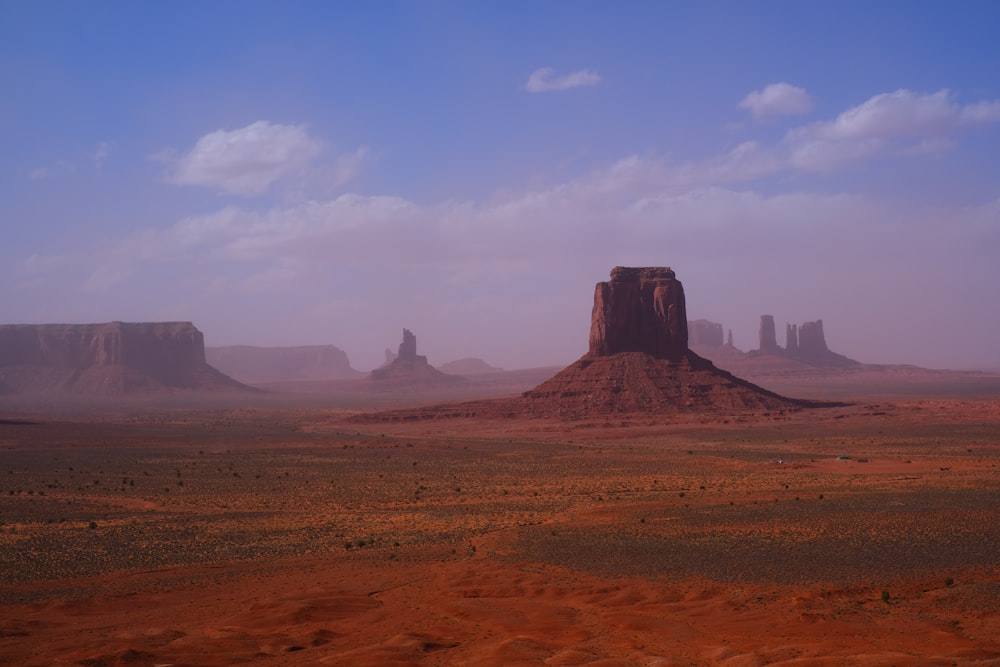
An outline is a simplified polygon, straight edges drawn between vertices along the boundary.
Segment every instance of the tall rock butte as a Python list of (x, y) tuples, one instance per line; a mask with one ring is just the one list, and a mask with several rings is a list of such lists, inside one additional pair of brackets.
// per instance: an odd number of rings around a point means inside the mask
[(12, 392), (39, 392), (60, 391), (79, 394), (114, 395), (181, 389), (186, 390), (250, 390), (209, 365), (206, 361), (203, 334), (190, 322), (129, 323), (115, 322), (96, 324), (0, 325), (0, 383)]
[(392, 361), (381, 367), (373, 370), (370, 377), (372, 381), (385, 385), (416, 385), (458, 383), (464, 382), (461, 378), (443, 373), (429, 364), (426, 356), (417, 354), (417, 346), (416, 337), (410, 330), (403, 328), (403, 339), (398, 348), (398, 353)]
[(721, 370), (689, 349), (684, 290), (670, 267), (616, 267), (611, 271), (610, 280), (596, 284), (588, 353), (540, 386), (522, 394), (523, 411), (529, 415), (577, 418), (612, 413), (666, 413), (689, 412), (730, 413), (734, 411), (789, 408), (803, 403), (770, 392)]
[(750, 357), (760, 360), (770, 357), (776, 357), (787, 366), (788, 360), (801, 363), (808, 367), (831, 368), (846, 368), (860, 366), (859, 362), (829, 350), (825, 338), (822, 319), (797, 325), (786, 322), (786, 343), (784, 348), (777, 345), (775, 338), (775, 327), (773, 315), (762, 315), (760, 320), (759, 349), (748, 353)]
[(640, 351), (663, 359), (680, 360), (688, 350), (688, 338), (685, 299), (682, 286), (669, 267), (648, 267), (642, 268), (616, 267), (611, 270), (611, 281), (596, 284), (590, 334), (590, 355), (601, 356), (624, 352)]

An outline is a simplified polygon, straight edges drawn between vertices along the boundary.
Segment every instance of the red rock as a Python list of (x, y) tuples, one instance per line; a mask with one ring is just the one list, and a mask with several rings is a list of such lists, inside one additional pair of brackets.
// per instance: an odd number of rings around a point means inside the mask
[(75, 393), (105, 395), (120, 395), (138, 392), (178, 389), (205, 390), (250, 390), (207, 364), (203, 335), (191, 322), (130, 323), (112, 322), (94, 324), (0, 325), (0, 382), (13, 392), (59, 390)]
[(777, 345), (774, 319), (772, 315), (762, 315), (760, 320), (759, 335), (759, 352), (776, 353), (781, 349)]
[(786, 352), (793, 353), (798, 350), (798, 335), (797, 326), (794, 324), (790, 324), (786, 323), (786, 344), (785, 348)]
[(788, 408), (802, 403), (772, 393), (717, 368), (709, 361), (689, 350), (683, 288), (671, 269), (663, 267), (635, 268), (615, 267), (609, 282), (597, 284), (588, 353), (544, 383), (523, 394), (521, 411), (530, 416), (577, 418), (614, 413), (731, 412)]
[(611, 281), (598, 283), (595, 292), (590, 339), (590, 354), (594, 356), (607, 355), (628, 351), (643, 352), (656, 357), (675, 360), (683, 357), (688, 348), (686, 309), (683, 288), (670, 267), (653, 267), (635, 268), (618, 266), (611, 270)]
[(351, 368), (347, 355), (344, 351), (332, 345), (281, 347), (261, 347), (240, 345), (236, 346), (206, 347), (206, 358), (213, 367), (242, 382), (258, 383), (297, 380), (324, 380), (360, 377), (362, 373)]
[(697, 346), (706, 347), (719, 347), (723, 345), (723, 328), (722, 324), (703, 319), (699, 319), (688, 322), (689, 338), (689, 344), (692, 348)]
[(462, 378), (443, 373), (432, 366), (428, 362), (426, 356), (417, 354), (416, 337), (412, 332), (403, 328), (403, 340), (399, 346), (397, 356), (389, 363), (372, 371), (370, 379), (387, 387), (416, 386), (431, 384), (451, 384), (464, 382)]

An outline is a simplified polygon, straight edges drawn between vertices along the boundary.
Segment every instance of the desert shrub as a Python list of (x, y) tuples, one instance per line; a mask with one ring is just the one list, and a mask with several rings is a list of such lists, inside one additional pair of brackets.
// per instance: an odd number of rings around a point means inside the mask
[(888, 604), (890, 601), (890, 594), (888, 590), (882, 590), (881, 595), (881, 599), (884, 603)]

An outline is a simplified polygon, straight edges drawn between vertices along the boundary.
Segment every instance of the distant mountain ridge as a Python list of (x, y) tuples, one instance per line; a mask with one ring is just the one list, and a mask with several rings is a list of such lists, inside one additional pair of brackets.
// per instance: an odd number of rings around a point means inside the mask
[(296, 346), (290, 347), (262, 347), (238, 345), (205, 348), (206, 358), (210, 364), (230, 376), (246, 383), (260, 383), (305, 380), (333, 380), (358, 378), (365, 374), (352, 368), (345, 352), (333, 345)]

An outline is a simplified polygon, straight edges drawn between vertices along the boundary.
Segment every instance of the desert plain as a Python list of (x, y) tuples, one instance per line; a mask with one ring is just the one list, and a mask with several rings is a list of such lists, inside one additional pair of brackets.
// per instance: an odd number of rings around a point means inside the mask
[(6, 412), (0, 424), (0, 663), (14, 665), (773, 665), (1000, 665), (1000, 395), (937, 396), (927, 387), (919, 398), (846, 400), (839, 405), (740, 414), (626, 415), (569, 421), (481, 416), (448, 417), (423, 409), (370, 411), (257, 403), (201, 406), (120, 405), (93, 414)]

